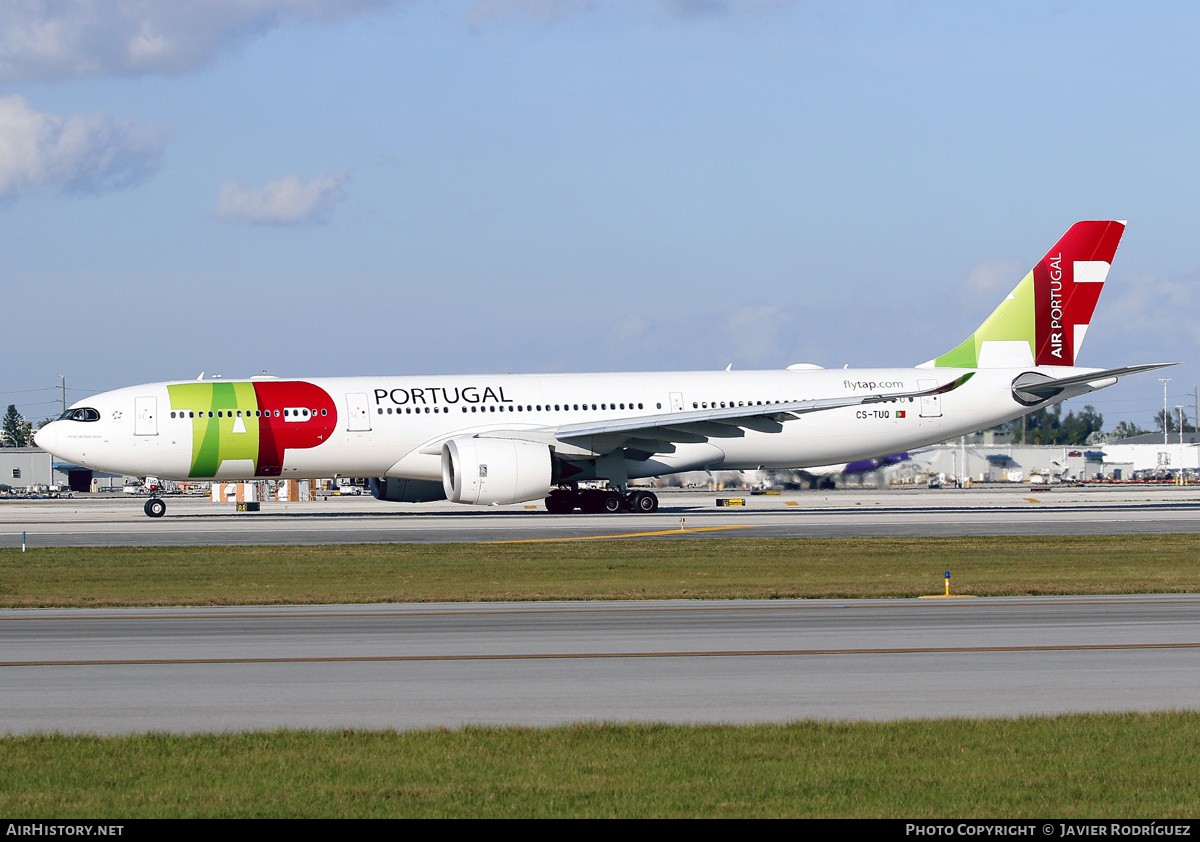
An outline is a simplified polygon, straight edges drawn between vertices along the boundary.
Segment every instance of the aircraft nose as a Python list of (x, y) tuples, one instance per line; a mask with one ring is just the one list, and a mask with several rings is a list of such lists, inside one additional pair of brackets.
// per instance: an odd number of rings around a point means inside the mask
[(36, 432), (34, 436), (34, 442), (40, 448), (49, 452), (53, 453), (57, 446), (57, 427), (59, 426), (57, 422), (51, 422)]

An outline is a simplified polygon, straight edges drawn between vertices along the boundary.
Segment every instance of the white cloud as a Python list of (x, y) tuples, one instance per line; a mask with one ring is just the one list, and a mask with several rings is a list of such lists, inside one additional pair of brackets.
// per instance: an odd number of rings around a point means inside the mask
[(659, 4), (671, 16), (679, 18), (695, 18), (730, 14), (743, 11), (754, 12), (770, 11), (781, 5), (785, 5), (784, 0), (659, 0)]
[(480, 23), (492, 18), (521, 18), (546, 21), (550, 21), (594, 10), (597, 5), (591, 0), (476, 0), (466, 13), (467, 20), (473, 24)]
[(654, 10), (668, 18), (689, 19), (728, 15), (740, 12), (769, 12), (778, 7), (789, 4), (789, 0), (628, 0), (621, 2), (598, 0), (475, 0), (466, 13), (467, 20), (474, 25), (490, 19), (507, 18), (521, 18), (550, 22), (585, 13), (625, 10), (635, 11)]
[(164, 153), (164, 132), (142, 128), (133, 122), (102, 113), (66, 116), (37, 112), (21, 95), (0, 96), (0, 197), (11, 197), (34, 188), (43, 187), (79, 194), (95, 194), (125, 188), (146, 180), (160, 168)]
[(211, 59), (228, 43), (262, 34), (288, 21), (332, 21), (390, 8), (397, 0), (5, 0), (0, 6), (0, 84), (20, 80), (47, 80), (108, 75), (134, 75), (146, 73), (179, 73), (189, 71)]
[(1152, 275), (1139, 275), (1122, 277), (1115, 284), (1110, 280), (1105, 286), (1104, 295), (1094, 323), (1102, 319), (1117, 326), (1119, 330), (1137, 335), (1153, 336), (1166, 347), (1195, 347), (1200, 341), (1200, 271), (1189, 276), (1168, 278)]
[(306, 181), (296, 175), (291, 175), (269, 182), (259, 190), (249, 190), (242, 182), (229, 181), (222, 186), (214, 214), (221, 221), (279, 225), (286, 225), (326, 221), (331, 215), (337, 203), (345, 197), (344, 187), (351, 173), (347, 170), (338, 175), (325, 175)]
[(724, 326), (722, 347), (728, 348), (730, 354), (740, 362), (751, 365), (768, 364), (777, 364), (791, 348), (787, 330), (793, 319), (786, 310), (778, 306), (761, 304), (744, 306), (731, 313)]
[(1029, 271), (1020, 260), (1009, 258), (988, 260), (974, 265), (969, 272), (966, 286), (969, 293), (999, 293), (1003, 295), (1013, 290)]

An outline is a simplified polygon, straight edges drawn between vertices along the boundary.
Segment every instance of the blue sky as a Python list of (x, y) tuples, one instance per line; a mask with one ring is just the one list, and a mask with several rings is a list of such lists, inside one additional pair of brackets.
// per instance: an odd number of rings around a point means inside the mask
[[(1096, 367), (1177, 359), (1168, 402), (1190, 406), (1200, 334), (1198, 32), (1200, 11), (1187, 4), (1070, 3), (790, 2), (783, 0), (467, 0), (437, 3), (378, 0), (29, 0), (0, 7), (0, 270), (9, 307), (0, 398), (34, 419), (56, 412), (58, 376), (66, 374), (70, 400), (120, 385), (209, 374), (321, 375), (780, 367), (801, 361), (833, 366), (911, 365), (948, 350), (969, 334), (1070, 223), (1090, 217), (1131, 221), (1079, 361)], [(1162, 384), (1147, 374), (1091, 397), (1109, 425), (1128, 418), (1147, 428), (1162, 403)]]

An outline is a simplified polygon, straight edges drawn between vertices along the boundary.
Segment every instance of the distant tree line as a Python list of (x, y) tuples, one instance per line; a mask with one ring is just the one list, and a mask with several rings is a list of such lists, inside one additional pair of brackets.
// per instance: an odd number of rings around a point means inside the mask
[[(1089, 404), (1078, 414), (1072, 411), (1063, 416), (1060, 403), (1051, 407), (1039, 409), (1022, 418), (1015, 419), (991, 429), (994, 433), (1011, 435), (1013, 443), (1021, 444), (1082, 446), (1109, 442), (1145, 434), (1153, 431), (1142, 428), (1134, 422), (1121, 421), (1108, 433), (1102, 433), (1103, 417)], [(1160, 409), (1153, 418), (1160, 434), (1165, 428), (1168, 434), (1178, 435), (1180, 428), (1180, 416), (1178, 410), (1168, 412), (1164, 422), (1164, 412)], [(1182, 416), (1182, 429), (1185, 433), (1198, 431), (1193, 421), (1185, 411)]]
[[(34, 430), (32, 423), (25, 420), (13, 404), (9, 404), (0, 424), (0, 447), (29, 447), (34, 446), (33, 436)], [(47, 418), (37, 423), (37, 429), (43, 427), (53, 419)]]
[[(1165, 428), (1166, 432), (1178, 434), (1180, 427), (1180, 411), (1173, 410), (1166, 413)], [(1182, 414), (1182, 428), (1183, 432), (1196, 432), (1196, 428), (1192, 420), (1185, 411)], [(1155, 415), (1155, 423), (1159, 432), (1164, 431), (1164, 410), (1159, 410)]]
[(29, 445), (32, 435), (32, 425), (21, 416), (14, 405), (10, 404), (7, 409), (0, 425), (0, 446), (7, 447), (24, 447)]
[(1018, 418), (992, 429), (996, 432), (1011, 435), (1014, 443), (1041, 445), (1085, 445), (1103, 429), (1103, 417), (1089, 404), (1079, 413), (1069, 412), (1063, 417), (1061, 404), (1056, 404), (1051, 407), (1039, 409), (1022, 418)]

